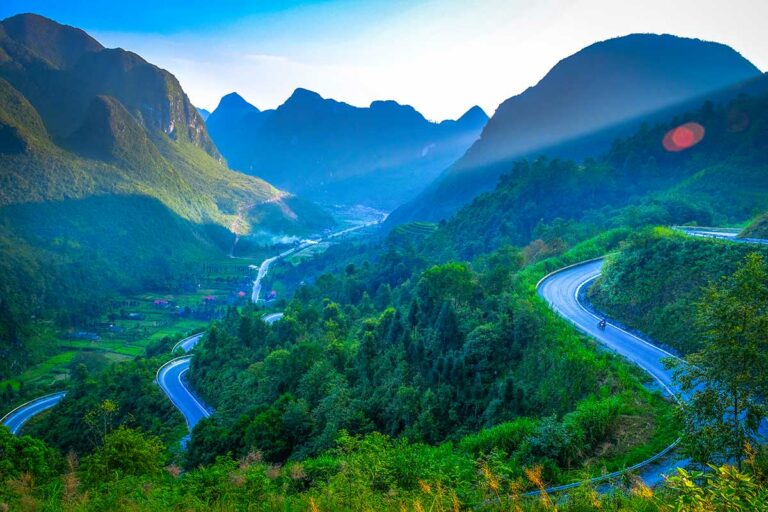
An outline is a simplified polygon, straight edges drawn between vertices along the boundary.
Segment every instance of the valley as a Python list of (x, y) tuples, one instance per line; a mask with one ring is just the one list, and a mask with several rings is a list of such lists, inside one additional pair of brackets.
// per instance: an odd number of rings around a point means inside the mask
[[(77, 3), (64, 12), (46, 0), (31, 14), (11, 0), (0, 6), (0, 429), (0, 511), (200, 510), (321, 511), (713, 512), (767, 510), (768, 490), (768, 87), (761, 50), (735, 8), (697, 6), (745, 29), (735, 36), (714, 25), (700, 32), (720, 40), (695, 39), (697, 18), (684, 31), (670, 4), (664, 32), (649, 18), (600, 0), (612, 32), (600, 31), (565, 3), (557, 17), (532, 4), (511, 16), (510, 6), (460, 5), (441, 0), (411, 7), (338, 2), (220, 6), (141, 5), (142, 19), (115, 15), (122, 1), (86, 14)], [(585, 39), (562, 24), (571, 19)]]

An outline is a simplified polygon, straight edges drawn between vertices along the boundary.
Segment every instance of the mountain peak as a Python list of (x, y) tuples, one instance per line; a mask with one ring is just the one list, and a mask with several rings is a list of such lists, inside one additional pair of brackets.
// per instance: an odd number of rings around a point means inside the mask
[(296, 88), (292, 94), (284, 104), (299, 104), (299, 105), (311, 103), (315, 103), (325, 101), (320, 94), (310, 90), (304, 88)]
[(400, 105), (397, 101), (393, 100), (375, 100), (371, 102), (370, 107), (372, 109), (386, 109), (413, 108), (407, 105)]
[(28, 13), (13, 16), (0, 21), (0, 42), (3, 38), (2, 33), (6, 36), (57, 68), (64, 68), (74, 65), (84, 53), (97, 52), (105, 49), (101, 44), (82, 30), (74, 27), (60, 24), (48, 18), (35, 14)]
[(198, 112), (203, 120), (203, 121), (207, 121), (211, 114), (211, 112), (204, 108), (196, 107), (195, 107)]
[(480, 137), (465, 154), (420, 196), (389, 216), (392, 223), (407, 220), (438, 220), (445, 217), (480, 193), (493, 188), (502, 173), (507, 172), (515, 159), (543, 154), (556, 157), (580, 158), (601, 153), (610, 147), (612, 141), (642, 119), (651, 119), (655, 113), (681, 106), (762, 75), (757, 68), (732, 48), (722, 44), (670, 35), (631, 34), (593, 44), (560, 61), (535, 85), (503, 102), (485, 126)]
[(370, 103), (370, 110), (378, 113), (391, 121), (398, 120), (403, 123), (416, 123), (427, 122), (423, 115), (410, 105), (404, 105), (392, 100), (377, 100)]
[(236, 92), (232, 92), (222, 97), (214, 113), (222, 110), (234, 112), (238, 112), (244, 114), (253, 111), (259, 111), (259, 109), (245, 100), (245, 99)]
[(458, 123), (475, 125), (477, 124), (484, 125), (489, 119), (489, 117), (480, 106), (475, 105), (465, 112), (457, 121)]

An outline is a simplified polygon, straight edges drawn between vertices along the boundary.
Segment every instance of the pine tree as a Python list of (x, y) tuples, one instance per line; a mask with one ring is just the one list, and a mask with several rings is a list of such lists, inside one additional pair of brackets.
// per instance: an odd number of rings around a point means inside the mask
[(458, 319), (455, 310), (451, 301), (447, 300), (443, 302), (435, 327), (436, 331), (436, 338), (440, 352), (443, 352), (452, 349), (460, 348), (463, 342), (461, 333), (459, 329)]

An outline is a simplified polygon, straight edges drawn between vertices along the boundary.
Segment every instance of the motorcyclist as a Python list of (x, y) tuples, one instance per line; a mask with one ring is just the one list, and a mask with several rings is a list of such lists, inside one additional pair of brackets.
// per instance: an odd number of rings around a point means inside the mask
[(606, 320), (607, 319), (603, 318), (599, 321), (598, 327), (601, 329), (605, 329), (606, 325)]

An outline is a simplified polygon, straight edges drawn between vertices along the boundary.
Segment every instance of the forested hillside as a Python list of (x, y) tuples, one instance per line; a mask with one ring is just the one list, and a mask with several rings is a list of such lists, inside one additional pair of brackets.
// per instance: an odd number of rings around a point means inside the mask
[(702, 334), (695, 322), (697, 304), (703, 299), (704, 288), (711, 283), (716, 283), (723, 276), (733, 273), (749, 253), (757, 251), (768, 257), (768, 247), (711, 239), (702, 239), (666, 229), (657, 228), (638, 233), (630, 238), (620, 251), (608, 259), (602, 275), (590, 289), (589, 296), (594, 305), (611, 316), (665, 344), (681, 354), (688, 354), (701, 348)]
[(280, 191), (261, 180), (233, 172), (224, 165), (200, 118), (173, 75), (122, 49), (107, 49), (84, 32), (35, 15), (20, 15), (0, 21), (0, 266), (0, 314), (6, 320), (0, 332), (0, 380), (15, 374), (37, 358), (39, 352), (30, 346), (37, 334), (30, 324), (31, 318), (55, 320), (59, 328), (70, 328), (79, 320), (98, 313), (106, 297), (115, 293), (163, 286), (171, 274), (206, 255), (226, 255), (231, 247), (234, 229), (243, 234), (257, 231), (272, 235), (312, 233), (334, 224), (331, 218), (312, 205)]
[(609, 148), (613, 140), (634, 133), (643, 122), (656, 123), (697, 106), (709, 96), (719, 104), (735, 98), (738, 94), (755, 90), (754, 81), (762, 75), (755, 66), (731, 48), (722, 44), (668, 35), (632, 34), (593, 44), (559, 62), (535, 85), (503, 102), (489, 121), (479, 140), (420, 195), (394, 212), (389, 219), (391, 225), (414, 220), (438, 221), (446, 219), (480, 193), (493, 189), (501, 175), (509, 172), (516, 160), (544, 155), (553, 158), (583, 159), (597, 156)]
[[(543, 158), (518, 161), (500, 180), (494, 191), (481, 195), (446, 222), (444, 227), (433, 234), (427, 244), (432, 252), (443, 253), (448, 257), (470, 258), (506, 243), (520, 246), (535, 242), (538, 252), (555, 250), (610, 228), (622, 226), (635, 227), (689, 223), (716, 225), (745, 221), (768, 206), (768, 159), (763, 144), (768, 136), (768, 95), (744, 96), (718, 108), (707, 102), (698, 110), (654, 126), (643, 126), (632, 136), (615, 142), (604, 156), (579, 163), (573, 161)], [(684, 148), (665, 147), (665, 140), (689, 126), (701, 126), (703, 137), (697, 144)]]
[[(614, 357), (598, 351), (554, 317), (529, 290), (530, 280), (541, 268), (523, 270), (521, 252), (509, 247), (470, 264), (421, 265), (413, 251), (389, 243), (384, 249), (346, 260), (342, 272), (321, 275), (314, 284), (301, 287), (274, 328), (266, 325), (254, 311), (234, 312), (207, 333), (195, 356), (188, 379), (217, 412), (195, 428), (186, 461), (191, 467), (213, 462), (218, 455), (229, 452), (241, 457), (256, 448), (265, 460), (275, 462), (316, 456), (333, 447), (339, 431), (357, 434), (376, 432), (431, 444), (453, 441), (467, 457), (503, 448), (510, 471), (533, 464), (542, 464), (548, 481), (558, 481), (590, 459), (630, 461), (650, 445), (663, 446), (669, 423), (644, 424), (639, 419), (664, 414), (663, 402), (641, 387), (634, 372)], [(617, 235), (597, 241), (589, 250), (616, 243)]]

